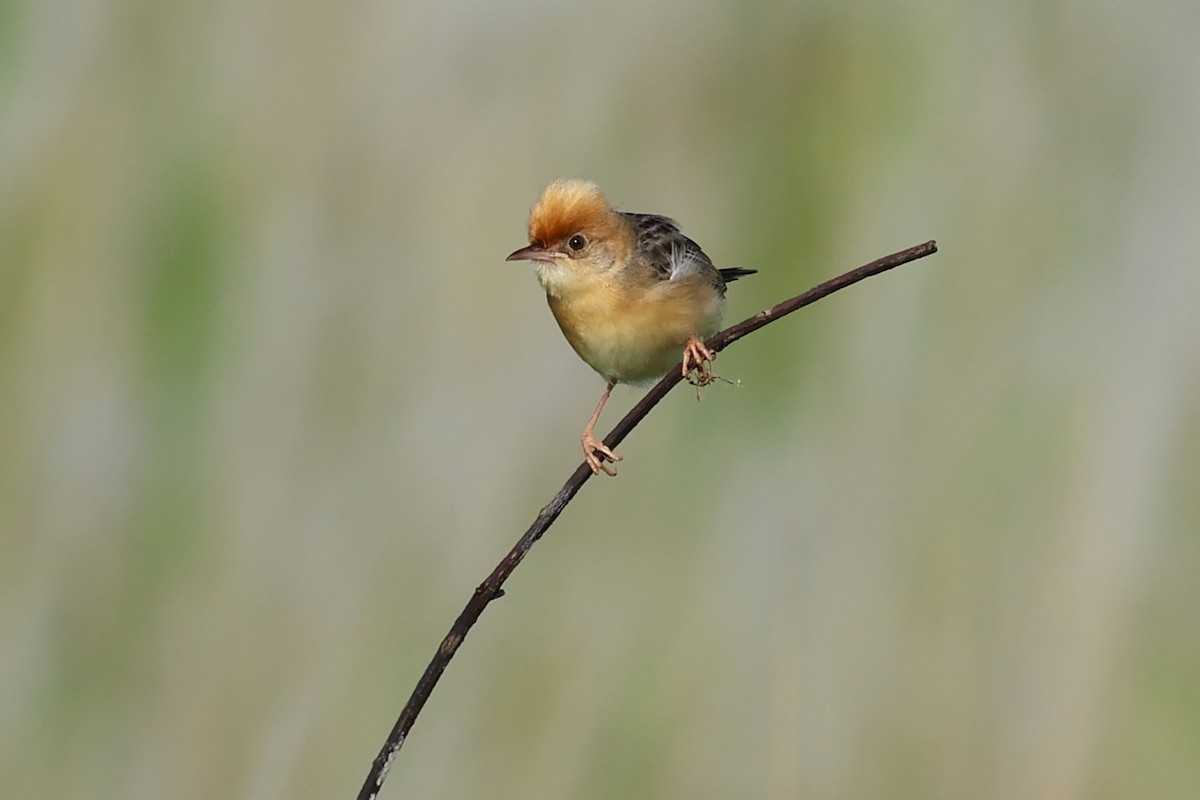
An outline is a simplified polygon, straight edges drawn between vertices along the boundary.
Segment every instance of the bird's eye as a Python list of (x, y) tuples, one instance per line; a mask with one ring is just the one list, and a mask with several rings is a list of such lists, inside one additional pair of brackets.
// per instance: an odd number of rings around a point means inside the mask
[(568, 245), (573, 251), (580, 251), (586, 247), (587, 241), (583, 235), (577, 234), (570, 238)]

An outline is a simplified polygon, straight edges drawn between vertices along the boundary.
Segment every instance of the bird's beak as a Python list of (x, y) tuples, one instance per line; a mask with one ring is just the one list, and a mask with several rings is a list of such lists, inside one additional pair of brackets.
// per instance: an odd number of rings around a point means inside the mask
[(559, 255), (559, 253), (531, 245), (517, 250), (507, 256), (506, 261), (519, 261), (523, 260), (544, 263), (552, 263)]

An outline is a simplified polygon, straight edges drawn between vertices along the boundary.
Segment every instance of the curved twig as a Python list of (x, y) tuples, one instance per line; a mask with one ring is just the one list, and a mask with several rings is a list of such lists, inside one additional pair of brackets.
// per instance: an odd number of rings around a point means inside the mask
[[(396, 755), (436, 684), (465, 637), (489, 603), (503, 595), (502, 586), (529, 551), (593, 474), (586, 463), (581, 463), (554, 497), (538, 514), (532, 524), (486, 579), (476, 588), (472, 597), (455, 621), (422, 675), (373, 763), (364, 783), (357, 796), (358, 800), (375, 800)], [(886, 256), (819, 285), (802, 294), (780, 303), (718, 333), (706, 343), (715, 354), (737, 340), (801, 308), (866, 278), (937, 252), (936, 242), (929, 242)], [(611, 431), (603, 441), (610, 449), (619, 445), (669, 391), (682, 380), (681, 369), (675, 368), (646, 394)]]

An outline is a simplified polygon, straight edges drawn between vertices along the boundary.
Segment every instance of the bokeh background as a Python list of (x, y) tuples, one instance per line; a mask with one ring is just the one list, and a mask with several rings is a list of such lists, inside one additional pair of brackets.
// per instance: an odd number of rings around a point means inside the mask
[[(742, 341), (719, 358), (720, 373), (743, 385), (673, 393), (624, 444), (620, 478), (590, 483), (484, 616), (430, 701), (385, 786), (384, 798), (1192, 798), (1200, 796), (1200, 9), (1193, 0), (983, 3), (531, 2), (33, 0), (0, 3), (0, 797), (351, 798), (426, 661), (472, 591), (579, 461), (578, 434), (603, 385), (562, 341), (528, 266), (502, 260), (524, 241), (525, 213), (554, 176), (593, 177), (622, 209), (671, 213), (718, 263), (762, 270), (731, 290), (730, 321), (886, 253), (935, 237), (940, 254), (857, 286)], [(611, 425), (639, 392), (620, 388), (604, 422)]]

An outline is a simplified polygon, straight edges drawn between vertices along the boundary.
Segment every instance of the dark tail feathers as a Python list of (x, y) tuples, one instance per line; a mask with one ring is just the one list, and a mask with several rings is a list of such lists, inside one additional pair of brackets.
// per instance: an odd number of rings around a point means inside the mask
[(732, 268), (724, 268), (719, 270), (722, 278), (726, 283), (733, 282), (739, 278), (757, 273), (759, 270), (734, 267)]

